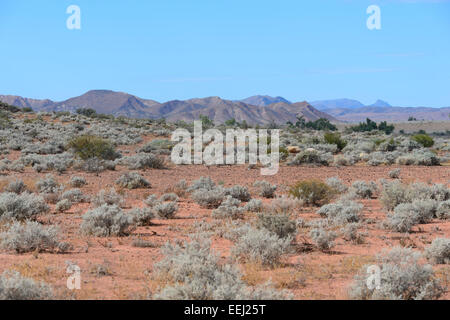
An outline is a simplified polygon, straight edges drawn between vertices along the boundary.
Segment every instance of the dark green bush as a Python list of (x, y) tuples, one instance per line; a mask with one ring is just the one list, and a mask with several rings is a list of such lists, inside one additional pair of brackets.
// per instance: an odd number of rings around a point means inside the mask
[(314, 180), (307, 180), (298, 182), (289, 189), (289, 194), (294, 197), (303, 200), (307, 204), (318, 206), (320, 206), (327, 203), (331, 200), (335, 193), (334, 189), (329, 186), (325, 183), (320, 181)]
[(412, 139), (420, 144), (425, 147), (431, 147), (434, 145), (434, 141), (432, 137), (431, 137), (426, 134), (417, 134), (413, 136)]
[(68, 144), (68, 148), (72, 149), (81, 159), (85, 160), (95, 158), (106, 160), (114, 160), (118, 158), (119, 154), (115, 150), (112, 144), (108, 141), (99, 137), (88, 135), (84, 135), (72, 139)]
[(338, 148), (340, 151), (344, 148), (346, 147), (347, 143), (348, 142), (342, 139), (340, 134), (338, 133), (334, 133), (328, 132), (324, 134), (324, 139), (326, 143), (331, 144), (335, 144)]

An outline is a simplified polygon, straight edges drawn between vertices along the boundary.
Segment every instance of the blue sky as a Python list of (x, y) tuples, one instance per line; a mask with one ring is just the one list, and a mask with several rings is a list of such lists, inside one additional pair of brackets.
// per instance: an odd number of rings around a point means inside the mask
[[(145, 98), (161, 101), (211, 96), (219, 96), (229, 99), (238, 99), (257, 94), (279, 95), (293, 101), (341, 98), (353, 98), (369, 105), (379, 98), (400, 106), (450, 106), (450, 0), (387, 0), (383, 1), (347, 0), (257, 0), (152, 0), (148, 1), (58, 0), (0, 0), (0, 94), (12, 94), (35, 98), (48, 98), (59, 101), (81, 94), (90, 89), (108, 89), (127, 92)], [(81, 7), (81, 30), (68, 30), (66, 9), (71, 3)], [(368, 30), (366, 9), (371, 3), (381, 7), (381, 30)]]

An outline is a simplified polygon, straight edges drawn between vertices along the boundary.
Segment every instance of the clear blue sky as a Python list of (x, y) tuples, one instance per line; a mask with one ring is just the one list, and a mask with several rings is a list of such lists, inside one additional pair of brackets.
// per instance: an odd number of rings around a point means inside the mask
[[(90, 89), (108, 89), (127, 92), (141, 97), (163, 101), (196, 97), (219, 96), (229, 99), (238, 99), (257, 94), (279, 95), (294, 101), (340, 98), (353, 98), (369, 105), (379, 98), (400, 106), (450, 106), (450, 0), (387, 0), (383, 1), (347, 0), (191, 0), (131, 0), (123, 1), (89, 0), (0, 0), (0, 94), (13, 94), (35, 98), (50, 98), (57, 101), (81, 94)], [(370, 31), (366, 26), (366, 8), (372, 4), (380, 5), (382, 29)], [(81, 30), (68, 30), (66, 8), (74, 3), (81, 8)]]

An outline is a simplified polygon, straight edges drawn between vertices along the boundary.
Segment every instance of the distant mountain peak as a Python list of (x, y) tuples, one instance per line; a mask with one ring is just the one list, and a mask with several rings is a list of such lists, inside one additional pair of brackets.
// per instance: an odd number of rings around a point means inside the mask
[(250, 105), (259, 106), (267, 106), (271, 104), (278, 103), (284, 103), (291, 104), (291, 102), (284, 98), (279, 96), (275, 97), (274, 97), (267, 95), (255, 95), (239, 101)]
[(388, 103), (382, 100), (378, 99), (374, 104), (368, 106), (371, 107), (390, 107), (392, 106)]

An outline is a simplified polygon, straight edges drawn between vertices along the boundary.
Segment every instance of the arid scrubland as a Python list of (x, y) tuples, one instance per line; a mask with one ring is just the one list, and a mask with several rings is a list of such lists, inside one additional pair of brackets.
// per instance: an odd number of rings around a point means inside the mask
[[(191, 130), (193, 125), (182, 122), (172, 124), (154, 120), (142, 120), (64, 113), (27, 113), (2, 110), (0, 116), (0, 299), (448, 299), (450, 278), (450, 133), (387, 134), (379, 130), (363, 132), (333, 132), (288, 126), (280, 128), (280, 170), (275, 176), (261, 176), (257, 166), (239, 165), (175, 165), (169, 160), (174, 143), (170, 141), (171, 132), (180, 127)], [(78, 265), (81, 270), (81, 286), (79, 290), (69, 290), (66, 285), (68, 265)], [(379, 288), (368, 288), (366, 279), (368, 266), (378, 266), (382, 283)], [(224, 131), (226, 125), (215, 127)]]

